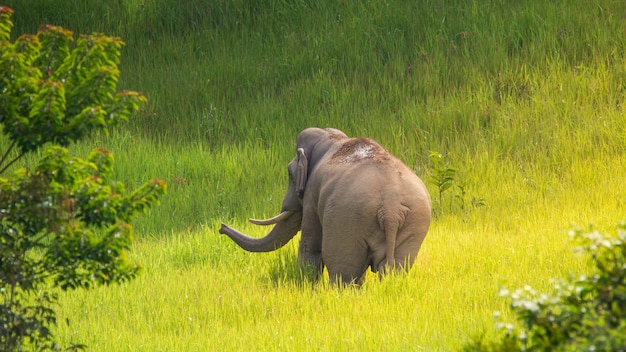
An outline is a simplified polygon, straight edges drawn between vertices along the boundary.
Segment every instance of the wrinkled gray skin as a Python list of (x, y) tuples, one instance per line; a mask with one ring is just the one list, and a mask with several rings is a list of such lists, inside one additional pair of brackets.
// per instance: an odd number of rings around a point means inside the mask
[(333, 282), (340, 280), (346, 283), (361, 283), (368, 267), (375, 272), (384, 272), (390, 269), (409, 269), (413, 264), (430, 225), (431, 217), (430, 197), (424, 184), (409, 168), (374, 141), (367, 138), (349, 138), (341, 131), (334, 129), (308, 128), (301, 132), (297, 139), (296, 157), (288, 164), (289, 184), (282, 204), (281, 215), (267, 220), (251, 220), (254, 224), (275, 225), (266, 236), (261, 238), (250, 237), (223, 224), (220, 233), (227, 235), (243, 249), (254, 252), (273, 251), (285, 245), (301, 230), (301, 236), (298, 255), (300, 265), (315, 268), (318, 277), (325, 265)]

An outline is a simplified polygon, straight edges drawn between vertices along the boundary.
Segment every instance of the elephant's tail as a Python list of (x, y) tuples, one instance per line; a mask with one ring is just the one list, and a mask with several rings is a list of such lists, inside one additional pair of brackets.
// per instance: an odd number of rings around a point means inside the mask
[(400, 223), (397, 218), (391, 217), (384, 214), (390, 214), (382, 209), (378, 213), (378, 219), (379, 225), (385, 234), (386, 252), (386, 260), (380, 263), (378, 269), (384, 271), (387, 269), (391, 269), (393, 270), (396, 264), (395, 253), (399, 228), (400, 228)]
[(384, 229), (386, 237), (386, 267), (393, 270), (396, 262), (395, 257), (395, 252), (397, 236), (398, 231), (399, 227), (395, 221), (388, 221)]

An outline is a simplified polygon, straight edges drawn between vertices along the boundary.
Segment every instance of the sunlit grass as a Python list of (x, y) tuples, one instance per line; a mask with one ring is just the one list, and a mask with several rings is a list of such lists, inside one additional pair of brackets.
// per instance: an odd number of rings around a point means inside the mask
[[(414, 268), (407, 276), (386, 277), (381, 281), (369, 274), (362, 289), (345, 289), (340, 291), (328, 284), (327, 278), (315, 284), (302, 280), (297, 274), (277, 275), (295, 266), (295, 243), (273, 254), (251, 254), (238, 249), (226, 237), (217, 235), (215, 223), (192, 233), (172, 233), (159, 240), (139, 240), (134, 247), (131, 258), (145, 266), (142, 275), (132, 283), (85, 292), (71, 293), (61, 300), (62, 316), (70, 319), (70, 326), (60, 325), (61, 335), (66, 339), (89, 344), (97, 350), (204, 350), (209, 346), (225, 350), (238, 350), (252, 346), (261, 350), (280, 348), (291, 350), (377, 350), (390, 348), (396, 350), (454, 350), (477, 333), (493, 334), (493, 312), (498, 309), (507, 318), (506, 302), (497, 295), (501, 287), (520, 287), (528, 283), (539, 289), (550, 287), (550, 278), (584, 270), (586, 262), (574, 254), (561, 218), (577, 218), (581, 212), (600, 219), (599, 228), (610, 228), (611, 216), (604, 218), (593, 207), (607, 195), (590, 196), (586, 202), (567, 201), (561, 207), (556, 200), (566, 191), (556, 191), (555, 198), (539, 196), (532, 206), (491, 206), (479, 209), (466, 217), (455, 215), (444, 216), (435, 222)], [(240, 222), (238, 227), (259, 236), (263, 230)], [(589, 189), (581, 189), (573, 194), (574, 198), (583, 196)], [(611, 178), (609, 185), (622, 181)], [(624, 198), (624, 190), (614, 196)]]

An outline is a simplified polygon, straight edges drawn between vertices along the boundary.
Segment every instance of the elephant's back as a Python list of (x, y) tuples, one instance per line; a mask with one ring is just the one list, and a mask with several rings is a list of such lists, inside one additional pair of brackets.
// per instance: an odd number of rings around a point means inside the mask
[(375, 141), (369, 138), (345, 138), (321, 161), (313, 177), (318, 182), (320, 202), (335, 207), (347, 207), (354, 213), (372, 214), (373, 208), (380, 207), (384, 204), (407, 204), (410, 208), (427, 209), (430, 213), (430, 198), (423, 182), (410, 168)]
[(324, 168), (320, 191), (320, 202), (349, 207), (352, 211), (371, 215), (373, 208), (378, 208), (385, 204), (404, 204), (412, 208), (427, 208), (430, 213), (430, 197), (423, 182), (414, 172), (398, 159), (386, 152), (378, 157), (365, 158), (339, 163), (330, 163)]

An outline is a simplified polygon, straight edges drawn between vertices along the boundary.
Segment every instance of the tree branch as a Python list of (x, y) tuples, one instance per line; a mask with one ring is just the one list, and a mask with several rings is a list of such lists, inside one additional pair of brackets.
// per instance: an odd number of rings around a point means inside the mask
[[(5, 171), (11, 166), (25, 154), (25, 152), (23, 152), (9, 162), (6, 166), (1, 169), (0, 170), (0, 174), (1, 174)], [(3, 161), (0, 161), (0, 165), (2, 165), (2, 162), (5, 160), (1, 160)]]
[[(0, 160), (0, 167), (4, 163), (9, 154), (13, 149), (17, 142), (16, 140), (13, 140), (10, 146), (9, 146), (4, 154)], [(1, 174), (4, 170), (3, 168), (2, 172), (0, 172)]]

